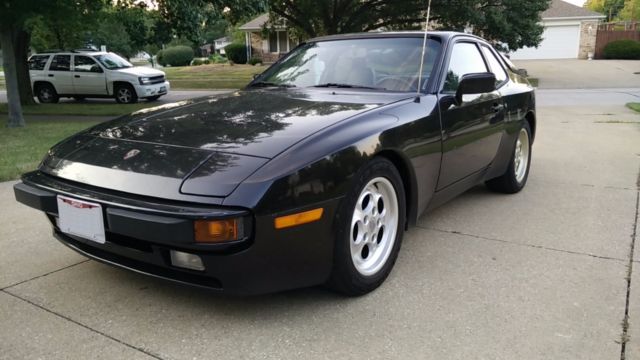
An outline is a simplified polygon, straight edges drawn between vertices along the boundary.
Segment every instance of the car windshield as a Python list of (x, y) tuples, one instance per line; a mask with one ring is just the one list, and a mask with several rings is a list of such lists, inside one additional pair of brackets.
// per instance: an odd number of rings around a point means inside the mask
[(133, 65), (126, 60), (121, 57), (117, 55), (112, 53), (96, 55), (93, 57), (102, 64), (106, 69), (113, 70), (133, 67)]
[[(358, 88), (405, 92), (417, 90), (423, 39), (419, 37), (400, 37), (398, 38), (374, 38), (324, 41), (304, 44), (291, 53), (284, 59), (255, 80), (250, 86), (255, 87), (273, 86), (278, 87), (293, 87)], [(425, 57), (422, 84), (427, 84), (442, 44), (436, 39), (428, 39)]]

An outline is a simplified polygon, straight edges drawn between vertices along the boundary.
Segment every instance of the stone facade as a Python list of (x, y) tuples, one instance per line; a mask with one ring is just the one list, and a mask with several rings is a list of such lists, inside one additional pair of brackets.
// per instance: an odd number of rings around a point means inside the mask
[(272, 63), (278, 60), (281, 54), (275, 53), (270, 53), (264, 50), (262, 33), (258, 32), (250, 32), (251, 49), (252, 57), (259, 58), (265, 63)]
[(589, 54), (594, 55), (596, 50), (596, 43), (599, 20), (594, 20), (592, 21), (583, 21), (581, 25), (580, 32), (580, 39), (579, 52), (578, 59), (588, 59)]

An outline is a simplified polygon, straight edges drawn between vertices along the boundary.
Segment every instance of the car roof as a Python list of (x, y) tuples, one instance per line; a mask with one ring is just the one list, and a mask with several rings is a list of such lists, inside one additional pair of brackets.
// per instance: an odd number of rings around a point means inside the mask
[[(316, 42), (336, 40), (358, 39), (379, 38), (409, 37), (423, 37), (425, 33), (424, 31), (397, 31), (393, 32), (374, 32), (358, 33), (334, 35), (323, 36), (314, 38), (307, 41), (308, 42)], [(449, 31), (430, 31), (427, 33), (431, 36), (436, 36), (441, 38), (445, 41), (458, 36), (462, 36), (474, 38), (478, 40), (487, 41), (475, 35), (466, 33)]]
[(92, 51), (88, 51), (79, 50), (75, 51), (49, 51), (41, 52), (33, 54), (34, 55), (105, 55), (109, 53), (110, 52)]

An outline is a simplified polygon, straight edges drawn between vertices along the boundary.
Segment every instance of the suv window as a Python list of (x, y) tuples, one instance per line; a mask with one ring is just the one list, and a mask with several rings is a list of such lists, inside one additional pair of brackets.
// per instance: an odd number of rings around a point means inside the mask
[(53, 59), (49, 68), (50, 71), (70, 71), (70, 66), (71, 56), (69, 55), (56, 55)]
[(29, 68), (29, 70), (44, 70), (45, 67), (50, 57), (50, 55), (35, 55), (30, 58), (28, 62)]
[(82, 56), (76, 55), (74, 58), (74, 72), (86, 72), (101, 73), (102, 69), (100, 67), (92, 58), (86, 56)]
[(481, 47), (489, 64), (491, 68), (492, 73), (494, 73), (496, 77), (496, 85), (501, 84), (507, 80), (508, 76), (506, 72), (500, 63), (493, 51), (492, 52), (488, 46), (482, 45)]
[(464, 75), (472, 73), (487, 73), (487, 68), (478, 48), (474, 43), (460, 42), (455, 44), (451, 54), (450, 62), (446, 77), (443, 91), (446, 92), (455, 93), (457, 90), (460, 78)]

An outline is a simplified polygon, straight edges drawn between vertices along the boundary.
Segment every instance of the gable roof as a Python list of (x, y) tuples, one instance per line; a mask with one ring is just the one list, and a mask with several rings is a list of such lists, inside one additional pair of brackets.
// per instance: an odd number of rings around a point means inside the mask
[(597, 12), (581, 7), (572, 4), (562, 0), (552, 0), (550, 7), (542, 13), (542, 18), (545, 19), (572, 18), (605, 18), (606, 16)]
[(268, 22), (269, 18), (268, 14), (266, 13), (265, 13), (253, 19), (239, 28), (241, 30), (260, 30), (263, 28), (264, 24)]

